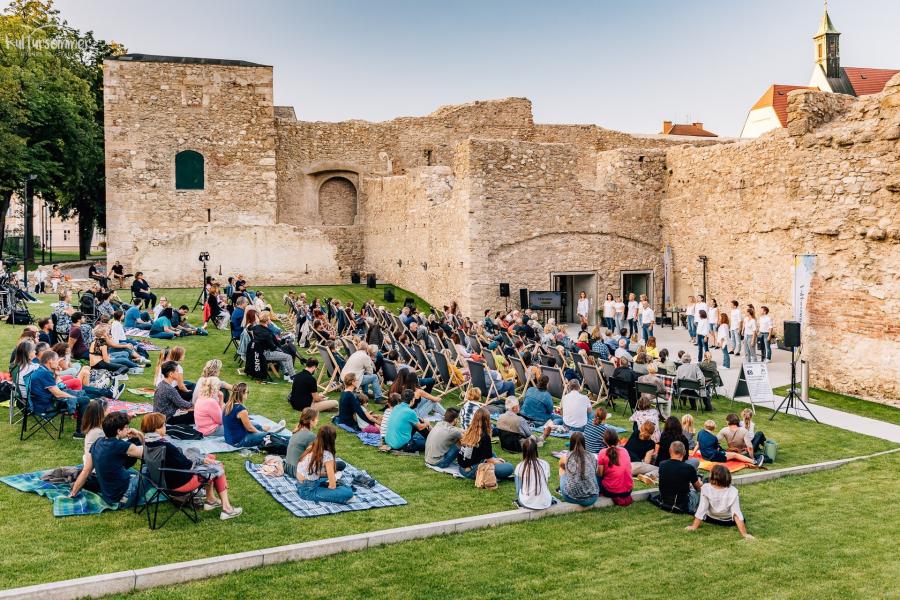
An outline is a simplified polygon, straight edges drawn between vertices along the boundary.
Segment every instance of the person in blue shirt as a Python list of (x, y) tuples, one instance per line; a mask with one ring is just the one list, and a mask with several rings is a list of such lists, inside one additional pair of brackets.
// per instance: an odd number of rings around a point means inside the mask
[(76, 498), (90, 475), (95, 472), (102, 499), (110, 504), (121, 504), (120, 508), (127, 508), (139, 503), (138, 489), (139, 477), (138, 472), (130, 468), (143, 454), (143, 434), (129, 426), (129, 418), (125, 412), (115, 411), (105, 416), (102, 423), (104, 437), (95, 441), (86, 455), (83, 469), (72, 486), (69, 498)]
[(59, 408), (76, 416), (76, 430), (72, 437), (79, 438), (84, 438), (81, 428), (82, 415), (91, 399), (82, 392), (63, 391), (57, 383), (55, 374), (59, 358), (58, 354), (50, 349), (40, 354), (40, 366), (29, 375), (29, 388), (32, 407), (36, 413), (47, 413)]
[(151, 327), (151, 319), (149, 313), (140, 311), (141, 300), (136, 299), (134, 304), (127, 309), (124, 315), (124, 327), (127, 329), (138, 328), (136, 329), (149, 330)]
[(554, 413), (554, 405), (552, 397), (547, 390), (549, 379), (546, 375), (542, 375), (538, 381), (537, 387), (529, 387), (524, 396), (519, 414), (534, 424), (542, 426), (549, 420), (558, 425), (563, 425), (563, 420), (562, 416)]
[(281, 421), (276, 425), (271, 427), (254, 423), (250, 418), (249, 413), (245, 405), (248, 392), (248, 387), (246, 383), (242, 382), (234, 385), (228, 401), (223, 408), (223, 426), (225, 442), (233, 446), (242, 448), (257, 447), (262, 444), (267, 436), (277, 434), (284, 429), (285, 422)]
[(735, 460), (761, 466), (765, 456), (761, 455), (755, 460), (745, 455), (734, 452), (721, 450), (719, 439), (715, 432), (716, 426), (716, 422), (710, 419), (704, 422), (704, 428), (698, 433), (697, 440), (697, 444), (702, 458), (707, 461), (714, 462), (725, 462), (729, 460)]
[(419, 452), (424, 450), (429, 429), (428, 425), (420, 420), (418, 414), (409, 406), (415, 396), (415, 391), (408, 389), (403, 392), (400, 403), (392, 410), (385, 435), (385, 443), (393, 449), (408, 452)]
[(245, 309), (249, 301), (244, 297), (239, 297), (235, 303), (235, 307), (231, 316), (231, 327), (232, 337), (235, 339), (239, 339), (243, 330), (242, 324), (245, 314)]
[(335, 418), (335, 423), (348, 427), (356, 431), (360, 431), (360, 425), (356, 418), (371, 425), (377, 425), (381, 420), (376, 416), (364, 409), (357, 394), (358, 381), (355, 373), (348, 373), (344, 378), (344, 389), (339, 399), (338, 414)]
[(173, 312), (170, 306), (164, 309), (156, 320), (154, 320), (150, 328), (150, 337), (160, 339), (172, 339), (179, 336), (180, 332), (172, 325)]

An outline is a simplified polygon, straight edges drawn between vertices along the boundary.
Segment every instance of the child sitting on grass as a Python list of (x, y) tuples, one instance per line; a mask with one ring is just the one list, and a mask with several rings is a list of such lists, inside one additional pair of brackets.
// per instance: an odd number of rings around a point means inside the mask
[(387, 406), (381, 418), (380, 431), (383, 441), (386, 435), (388, 426), (388, 420), (393, 409), (401, 400), (400, 394), (395, 392), (388, 395)]
[(700, 499), (693, 523), (685, 529), (689, 531), (696, 531), (704, 521), (708, 523), (724, 526), (736, 526), (744, 539), (751, 540), (756, 539), (747, 532), (745, 520), (740, 508), (738, 489), (732, 485), (732, 475), (724, 465), (715, 465), (711, 472), (709, 482), (703, 485), (700, 492)]
[(693, 450), (696, 446), (694, 423), (694, 420), (691, 414), (686, 414), (681, 418), (682, 431), (689, 443), (688, 449)]

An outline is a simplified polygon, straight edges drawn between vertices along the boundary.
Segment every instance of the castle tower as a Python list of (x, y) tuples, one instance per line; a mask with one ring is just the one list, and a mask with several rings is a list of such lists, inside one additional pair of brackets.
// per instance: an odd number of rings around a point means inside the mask
[(827, 10), (827, 0), (819, 29), (814, 38), (815, 62), (822, 70), (827, 78), (840, 78), (839, 38), (840, 34), (833, 25)]

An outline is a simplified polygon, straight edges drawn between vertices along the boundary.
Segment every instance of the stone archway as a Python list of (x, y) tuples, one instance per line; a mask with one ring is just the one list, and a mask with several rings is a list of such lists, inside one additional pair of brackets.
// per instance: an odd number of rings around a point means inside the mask
[(326, 179), (320, 186), (318, 192), (318, 209), (323, 225), (353, 225), (356, 217), (358, 204), (358, 196), (356, 186), (347, 178), (340, 176), (336, 176)]

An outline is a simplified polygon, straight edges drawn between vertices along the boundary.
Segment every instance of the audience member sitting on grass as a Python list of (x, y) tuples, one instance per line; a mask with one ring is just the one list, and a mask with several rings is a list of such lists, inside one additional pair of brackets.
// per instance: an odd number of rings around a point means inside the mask
[[(166, 417), (168, 423), (172, 425), (193, 425), (195, 421), (194, 408), (191, 400), (184, 398), (177, 388), (178, 364), (172, 360), (163, 361), (160, 367), (160, 374), (162, 378), (157, 385), (154, 393), (153, 402), (154, 411), (161, 413)], [(180, 410), (187, 411), (182, 414), (175, 414)]]
[(86, 407), (82, 419), (82, 430), (85, 435), (83, 442), (83, 450), (82, 463), (86, 462), (91, 448), (96, 441), (105, 436), (102, 427), (102, 423), (107, 413), (106, 401), (98, 398), (90, 401)]
[(426, 445), (426, 438), (429, 434), (429, 426), (420, 420), (419, 415), (409, 406), (414, 399), (414, 392), (406, 389), (401, 395), (401, 400), (393, 409), (391, 413), (385, 436), (385, 442), (387, 446), (394, 450), (413, 453), (424, 450)]
[(182, 332), (172, 325), (173, 312), (171, 307), (164, 307), (157, 318), (153, 321), (149, 331), (149, 337), (159, 339), (171, 339), (182, 336)]
[(580, 382), (576, 378), (567, 383), (567, 392), (562, 398), (560, 404), (564, 424), (572, 431), (583, 431), (587, 423), (591, 410), (591, 403), (589, 398), (581, 391), (582, 387)]
[(266, 425), (259, 425), (251, 421), (249, 413), (246, 406), (249, 389), (247, 383), (241, 382), (235, 385), (229, 398), (223, 409), (223, 425), (225, 442), (235, 447), (242, 448), (257, 447), (261, 445), (266, 437), (284, 429), (285, 421), (281, 421), (273, 427)]
[(598, 456), (599, 491), (601, 496), (611, 498), (614, 503), (621, 506), (626, 506), (632, 503), (631, 493), (633, 489), (633, 483), (629, 453), (625, 448), (619, 446), (619, 438), (617, 432), (610, 427), (604, 434), (604, 440), (607, 446)]
[(57, 367), (58, 355), (51, 350), (46, 350), (40, 356), (40, 366), (29, 375), (29, 389), (33, 408), (36, 413), (42, 414), (61, 409), (70, 414), (74, 414), (76, 421), (76, 429), (72, 436), (79, 439), (84, 437), (81, 428), (81, 421), (84, 410), (91, 398), (85, 391), (63, 391), (58, 386), (55, 373)]
[(205, 436), (220, 436), (224, 435), (223, 420), (224, 404), (220, 381), (216, 376), (201, 377), (195, 389), (196, 398), (193, 402), (194, 424), (195, 429)]
[[(79, 363), (71, 360), (71, 351), (65, 342), (59, 342), (51, 348), (59, 356), (56, 374), (59, 379), (63, 381), (74, 378), (80, 380), (86, 385), (89, 380), (89, 367), (80, 365)], [(82, 389), (79, 387), (72, 389)]]
[(656, 451), (656, 445), (652, 438), (655, 424), (646, 420), (641, 426), (639, 431), (632, 433), (625, 445), (631, 464), (632, 475), (648, 485), (653, 485), (658, 474), (658, 470), (654, 463), (654, 458)]
[[(669, 416), (666, 420), (658, 444), (656, 458), (657, 467), (670, 458), (670, 448), (671, 444), (677, 441), (682, 443), (687, 450), (691, 444), (688, 439), (684, 434), (682, 425), (676, 416)], [(686, 460), (696, 468), (695, 469), (699, 467), (699, 460), (695, 458), (691, 458)]]
[(125, 412), (114, 411), (105, 416), (102, 425), (104, 436), (93, 443), (78, 477), (72, 486), (69, 497), (76, 498), (91, 474), (95, 473), (101, 499), (112, 505), (117, 505), (121, 508), (128, 508), (138, 503), (139, 473), (131, 468), (143, 455), (143, 434), (129, 426), (129, 418)]
[(71, 324), (69, 329), (68, 344), (73, 358), (80, 360), (87, 360), (89, 357), (89, 350), (82, 331), (83, 319), (83, 314), (80, 312), (74, 312), (71, 316)]
[(183, 368), (181, 364), (185, 355), (185, 349), (180, 346), (175, 346), (170, 349), (165, 349), (160, 352), (160, 358), (158, 362), (154, 382), (158, 383), (163, 377), (161, 370), (162, 365), (169, 360), (176, 363), (176, 372), (174, 376), (176, 383), (175, 387), (180, 395), (186, 400), (192, 400), (195, 384), (184, 379), (183, 373)]
[(412, 406), (419, 418), (426, 419), (433, 414), (439, 417), (443, 416), (445, 409), (441, 403), (441, 398), (428, 392), (419, 385), (419, 379), (415, 372), (410, 368), (398, 369), (397, 376), (390, 389), (390, 393), (397, 393), (401, 394), (408, 390), (413, 392), (414, 396), (414, 400)]
[[(752, 419), (754, 411), (750, 408), (744, 408), (741, 413), (741, 426), (748, 431), (751, 438), (751, 442), (753, 453), (764, 453), (766, 438), (762, 431), (756, 431), (755, 424)], [(768, 463), (773, 462), (766, 455), (765, 462)]]
[(146, 303), (149, 308), (155, 307), (157, 302), (157, 296), (150, 291), (150, 287), (148, 283), (144, 278), (142, 272), (139, 271), (135, 273), (135, 278), (131, 286), (132, 293), (136, 300), (140, 299)]
[(340, 376), (343, 381), (348, 374), (353, 374), (357, 383), (362, 391), (368, 395), (375, 403), (382, 404), (382, 391), (378, 376), (375, 372), (375, 368), (373, 360), (378, 351), (377, 347), (360, 344), (355, 352), (348, 358), (341, 371)]
[(380, 433), (382, 437), (382, 443), (385, 444), (384, 440), (386, 435), (390, 416), (393, 410), (401, 401), (401, 395), (398, 393), (389, 393), (386, 403), (386, 407), (380, 421), (379, 426)]
[(134, 304), (127, 309), (124, 314), (124, 327), (127, 329), (139, 329), (149, 331), (152, 325), (153, 319), (149, 313), (141, 310), (141, 300), (136, 299)]
[(319, 365), (319, 361), (315, 357), (307, 359), (304, 368), (293, 377), (291, 390), (288, 397), (288, 402), (294, 410), (301, 411), (305, 408), (311, 407), (318, 412), (335, 411), (338, 407), (338, 401), (328, 398), (322, 393), (318, 392), (318, 385), (314, 375)]
[(669, 458), (660, 462), (659, 469), (659, 490), (658, 505), (665, 510), (676, 510), (686, 514), (693, 514), (697, 509), (700, 497), (701, 484), (695, 465), (685, 460), (687, 450), (683, 442), (677, 440), (672, 442), (668, 449)]
[[(109, 327), (109, 335), (108, 346), (118, 352), (123, 352), (127, 351), (130, 356), (137, 356), (144, 360), (146, 367), (150, 364), (148, 352), (142, 348), (135, 342), (128, 339), (122, 322), (124, 313), (120, 310), (115, 310), (108, 323)], [(142, 362), (142, 360), (135, 358), (135, 362)]]
[(724, 465), (714, 465), (710, 475), (709, 482), (704, 484), (700, 491), (700, 498), (693, 523), (685, 529), (689, 531), (696, 531), (702, 522), (725, 526), (736, 526), (744, 539), (753, 541), (754, 537), (747, 532), (745, 520), (740, 508), (738, 489), (732, 485), (732, 475)]
[(549, 507), (554, 503), (549, 487), (550, 467), (546, 460), (539, 458), (538, 453), (538, 443), (532, 438), (528, 438), (522, 444), (522, 453), (523, 459), (516, 467), (514, 472), (517, 497), (517, 502), (520, 507), (535, 510), (541, 510)]
[[(506, 397), (505, 404), (506, 412), (500, 415), (497, 421), (496, 426), (501, 448), (507, 451), (516, 453), (521, 452), (524, 440), (531, 438), (534, 434), (527, 420), (521, 416), (518, 401), (514, 396)], [(536, 439), (539, 448), (544, 444), (544, 438)], [(544, 436), (549, 435), (551, 427), (546, 427)]]
[(606, 422), (608, 415), (607, 411), (603, 407), (598, 407), (588, 419), (583, 432), (587, 451), (595, 455), (599, 453), (602, 449), (606, 448), (604, 436), (608, 426)]
[(584, 506), (592, 506), (597, 500), (599, 496), (598, 477), (598, 463), (586, 447), (586, 438), (581, 432), (572, 432), (569, 444), (569, 452), (563, 455), (559, 462), (560, 493), (564, 501)]
[(180, 305), (177, 310), (172, 310), (171, 315), (171, 320), (173, 328), (178, 331), (180, 336), (195, 335), (208, 335), (208, 333), (205, 329), (195, 327), (189, 324), (187, 318), (190, 308), (186, 305)]
[(741, 420), (735, 413), (731, 413), (726, 416), (726, 426), (720, 430), (717, 437), (719, 442), (724, 444), (728, 451), (747, 456), (753, 459), (755, 456), (755, 452), (753, 436), (743, 425)]
[(459, 410), (452, 406), (444, 414), (442, 420), (436, 423), (426, 439), (424, 451), (426, 464), (445, 469), (454, 463), (459, 452), (459, 443), (464, 433), (456, 425), (459, 415)]
[(691, 414), (684, 414), (681, 420), (682, 431), (688, 442), (688, 450), (691, 451), (696, 448), (696, 432), (694, 426), (694, 420)]
[(361, 429), (369, 425), (377, 425), (381, 419), (365, 409), (362, 404), (357, 391), (358, 380), (356, 375), (352, 372), (347, 374), (343, 377), (344, 389), (339, 399), (338, 414), (336, 418), (336, 422), (356, 431), (361, 431)]
[(300, 498), (307, 501), (346, 504), (353, 500), (353, 491), (351, 487), (337, 480), (336, 447), (335, 449), (336, 432), (335, 428), (329, 425), (324, 425), (319, 430), (315, 440), (309, 446), (301, 457), (296, 469), (297, 489)]
[(652, 438), (654, 442), (658, 442), (660, 438), (660, 432), (658, 426), (661, 417), (657, 409), (652, 406), (652, 401), (642, 395), (635, 406), (635, 410), (630, 419), (633, 433), (637, 433), (645, 423), (650, 422), (653, 426), (653, 431)]
[(296, 469), (301, 457), (312, 442), (316, 439), (316, 435), (313, 430), (318, 424), (318, 418), (319, 412), (312, 408), (308, 407), (302, 410), (299, 417), (298, 424), (293, 431), (290, 440), (288, 444), (284, 462), (284, 471), (286, 476), (292, 477), (296, 477)]
[(757, 460), (736, 452), (730, 451), (722, 451), (720, 444), (720, 440), (715, 433), (716, 425), (715, 421), (711, 420), (707, 420), (704, 424), (704, 428), (698, 433), (697, 442), (702, 459), (712, 462), (725, 462), (729, 460), (735, 460), (760, 466), (763, 464), (763, 455), (760, 455)]
[[(219, 378), (221, 373), (222, 365), (222, 361), (218, 359), (210, 359), (205, 364), (197, 381), (193, 387), (192, 399), (195, 403), (198, 396), (198, 389), (203, 383), (204, 378), (213, 377)], [(219, 393), (225, 401), (232, 388), (232, 385), (218, 378), (219, 386)]]
[[(188, 494), (200, 487), (201, 481), (198, 475), (185, 472), (196, 468), (194, 462), (186, 457), (181, 449), (171, 443), (166, 436), (166, 420), (163, 414), (153, 412), (144, 415), (141, 421), (141, 430), (144, 435), (144, 444), (149, 448), (165, 447), (165, 455), (162, 467), (169, 470), (166, 474), (166, 483), (175, 494)], [(207, 455), (201, 463), (215, 468), (217, 475), (212, 476), (205, 486), (205, 496), (203, 511), (210, 511), (221, 507), (220, 520), (227, 520), (243, 513), (242, 508), (232, 506), (229, 498), (227, 480), (223, 465), (212, 455)]]
[(109, 371), (113, 376), (122, 375), (128, 372), (131, 367), (130, 365), (138, 366), (137, 364), (120, 357), (114, 362), (109, 353), (106, 341), (106, 337), (108, 333), (106, 326), (98, 326), (95, 333), (99, 332), (90, 345), (89, 352), (89, 362), (91, 369), (97, 369)]
[(460, 441), (460, 449), (457, 459), (460, 473), (466, 478), (475, 480), (479, 465), (484, 462), (493, 464), (496, 478), (499, 481), (512, 478), (514, 470), (513, 466), (502, 459), (494, 455), (491, 442), (491, 428), (490, 413), (483, 407), (476, 411), (468, 428), (463, 435)]

